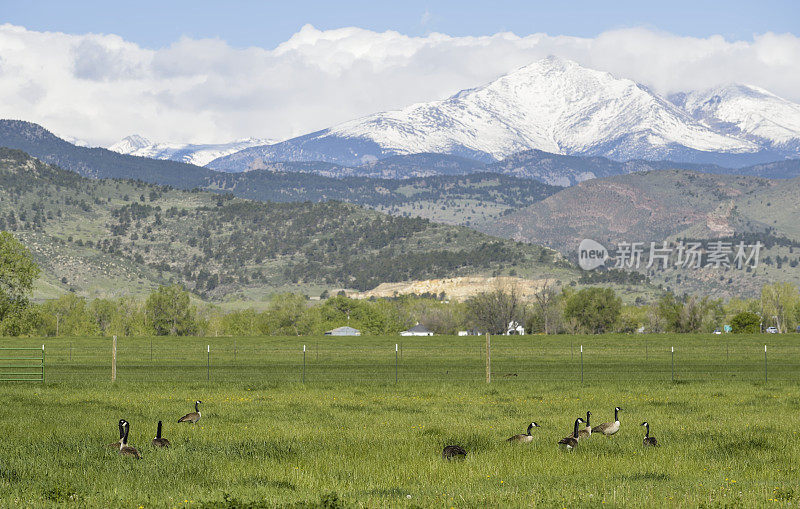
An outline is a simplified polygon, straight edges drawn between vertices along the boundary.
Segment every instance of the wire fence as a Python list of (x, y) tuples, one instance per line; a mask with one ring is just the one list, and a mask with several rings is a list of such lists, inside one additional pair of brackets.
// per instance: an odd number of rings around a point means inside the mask
[[(487, 376), (487, 340), (483, 337), (456, 338), (448, 337), (413, 338), (363, 337), (343, 340), (324, 338), (119, 338), (116, 352), (116, 379), (120, 381), (263, 382), (364, 382), (485, 381)], [(535, 382), (560, 381), (591, 383), (606, 381), (677, 382), (715, 380), (734, 380), (754, 382), (800, 381), (800, 336), (776, 339), (765, 345), (764, 336), (717, 338), (699, 337), (689, 338), (662, 336), (645, 339), (630, 336), (606, 337), (525, 336), (521, 337), (492, 337), (490, 343), (490, 371), (492, 384), (513, 380)], [(46, 344), (47, 382), (110, 381), (112, 368), (112, 341), (107, 338), (27, 340)], [(0, 340), (0, 343), (21, 342), (25, 340)]]

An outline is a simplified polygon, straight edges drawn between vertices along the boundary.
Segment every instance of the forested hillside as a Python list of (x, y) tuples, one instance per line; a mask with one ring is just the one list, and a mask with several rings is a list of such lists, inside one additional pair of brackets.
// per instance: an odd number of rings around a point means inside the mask
[(54, 293), (70, 289), (86, 295), (115, 295), (143, 292), (162, 282), (179, 282), (206, 298), (252, 297), (287, 288), (314, 290), (340, 288), (369, 289), (382, 282), (472, 274), (513, 272), (567, 278), (575, 271), (548, 249), (498, 239), (466, 228), (436, 224), (424, 219), (389, 216), (340, 202), (314, 203), (258, 203), (210, 192), (178, 190), (139, 182), (89, 179), (43, 163), (19, 151), (0, 148), (0, 228), (11, 231), (31, 249), (44, 271), (46, 288)]
[(319, 202), (335, 200), (359, 204), (394, 215), (417, 216), (450, 224), (476, 225), (489, 221), (513, 210), (533, 204), (562, 189), (536, 181), (490, 173), (483, 173), (461, 176), (435, 176), (399, 180), (359, 177), (329, 178), (307, 173), (280, 173), (264, 170), (254, 170), (246, 173), (218, 173), (206, 180), (206, 189), (229, 192), (239, 197), (262, 201), (286, 202), (307, 201)]
[(33, 123), (15, 120), (0, 120), (0, 147), (7, 147), (21, 150), (43, 161), (77, 173), (84, 176), (95, 178), (117, 178), (137, 180), (188, 189), (201, 185), (204, 178), (215, 173), (208, 169), (174, 161), (158, 160), (120, 154), (103, 148), (90, 148), (76, 146), (54, 135), (43, 127)]

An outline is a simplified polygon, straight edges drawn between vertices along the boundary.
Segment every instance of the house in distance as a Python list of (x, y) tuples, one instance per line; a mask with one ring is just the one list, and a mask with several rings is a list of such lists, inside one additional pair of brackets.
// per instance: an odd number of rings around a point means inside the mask
[(405, 331), (400, 332), (400, 336), (432, 336), (435, 334), (428, 329), (423, 325), (422, 325), (417, 322), (417, 324), (409, 329)]
[(357, 329), (347, 326), (342, 326), (325, 332), (325, 336), (361, 336), (361, 331)]

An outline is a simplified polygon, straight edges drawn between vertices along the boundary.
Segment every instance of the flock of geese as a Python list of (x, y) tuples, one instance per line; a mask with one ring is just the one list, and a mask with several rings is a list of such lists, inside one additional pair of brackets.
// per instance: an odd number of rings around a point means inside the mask
[[(575, 420), (572, 433), (558, 441), (558, 445), (564, 449), (570, 451), (576, 448), (581, 440), (585, 440), (593, 434), (600, 434), (606, 436), (612, 436), (620, 430), (619, 412), (623, 409), (619, 407), (614, 407), (614, 422), (606, 422), (593, 427), (590, 424), (591, 412), (587, 411), (585, 421), (581, 416)], [(534, 438), (531, 432), (534, 428), (541, 427), (537, 422), (531, 422), (528, 426), (526, 433), (514, 435), (507, 439), (506, 442), (523, 444), (532, 442)], [(443, 459), (464, 459), (468, 453), (461, 445), (448, 445), (443, 450), (442, 455)], [(650, 424), (646, 421), (640, 424), (645, 427), (646, 431), (642, 446), (649, 447), (658, 447), (659, 443), (656, 438), (650, 435)], [(586, 425), (581, 427), (581, 423)]]
[[(587, 411), (585, 421), (581, 416), (575, 420), (572, 434), (565, 437), (558, 441), (558, 445), (567, 450), (572, 450), (576, 448), (581, 440), (587, 439), (593, 434), (601, 434), (605, 436), (612, 436), (620, 430), (619, 412), (623, 409), (619, 407), (614, 408), (614, 422), (606, 422), (593, 427), (590, 424), (591, 412)], [(107, 446), (111, 448), (117, 448), (120, 455), (141, 458), (139, 451), (128, 443), (130, 428), (130, 423), (124, 419), (120, 419), (118, 423), (119, 433), (119, 440)], [(507, 439), (507, 442), (520, 444), (531, 443), (534, 439), (532, 432), (533, 428), (541, 427), (537, 422), (531, 422), (528, 426), (526, 433), (514, 435)], [(442, 457), (449, 460), (454, 459), (464, 459), (468, 453), (461, 445), (449, 445), (443, 448)], [(162, 437), (162, 421), (158, 420), (156, 436), (151, 441), (152, 446), (158, 448), (171, 447), (168, 439)], [(202, 402), (198, 400), (195, 404), (195, 411), (188, 413), (179, 419), (177, 423), (197, 423), (201, 417), (199, 406)], [(658, 447), (659, 443), (656, 438), (650, 435), (650, 424), (646, 421), (640, 424), (647, 430), (642, 444), (647, 447)], [(581, 427), (581, 423), (586, 425)]]
[[(130, 429), (130, 423), (124, 419), (120, 419), (118, 423), (119, 431), (119, 440), (108, 445), (109, 448), (117, 448), (120, 455), (127, 456), (131, 456), (141, 460), (141, 455), (136, 448), (128, 444), (128, 440)], [(156, 436), (152, 439), (151, 443), (153, 447), (160, 448), (170, 447), (170, 443), (168, 439), (162, 437), (162, 421), (158, 420)], [(195, 403), (195, 411), (186, 414), (177, 421), (179, 423), (195, 423), (199, 421), (201, 417), (199, 406), (202, 402), (198, 400)]]

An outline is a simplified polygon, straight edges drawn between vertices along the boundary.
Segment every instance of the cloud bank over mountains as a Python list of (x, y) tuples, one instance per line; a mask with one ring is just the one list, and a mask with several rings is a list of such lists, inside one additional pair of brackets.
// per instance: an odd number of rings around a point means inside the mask
[(604, 32), (593, 38), (537, 34), (521, 37), (508, 32), (479, 37), (456, 37), (435, 33), (420, 38), (389, 31), (380, 33), (358, 28), (319, 31), (308, 24), (276, 48), (235, 48), (218, 39), (181, 39), (159, 50), (146, 49), (114, 35), (38, 32), (7, 24), (0, 26), (0, 117), (29, 120), (94, 145), (108, 145), (134, 132), (156, 140), (199, 143), (222, 142), (251, 136), (285, 139), (376, 112), (405, 107), (413, 103), (442, 99), (462, 89), (480, 85), (551, 54), (648, 85), (661, 95), (734, 83), (754, 84), (795, 102), (800, 102), (800, 38), (791, 34), (760, 33), (748, 41), (726, 41), (721, 35), (704, 38), (685, 37), (646, 28), (630, 28)]

